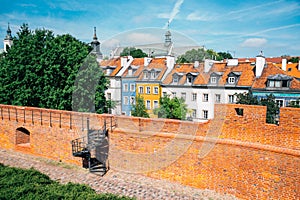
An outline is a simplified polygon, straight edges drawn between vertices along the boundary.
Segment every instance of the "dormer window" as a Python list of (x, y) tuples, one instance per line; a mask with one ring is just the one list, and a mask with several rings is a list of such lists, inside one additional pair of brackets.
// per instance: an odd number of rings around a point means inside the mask
[(230, 72), (228, 75), (227, 84), (233, 85), (237, 83), (239, 78), (241, 74), (241, 72)]
[(193, 79), (193, 77), (192, 76), (188, 76), (187, 79), (187, 83), (190, 84), (192, 83)]
[(281, 74), (278, 74), (270, 76), (269, 75), (267, 83), (267, 87), (274, 88), (289, 88), (291, 80), (292, 80), (292, 77), (285, 75)]
[(151, 72), (151, 77), (153, 80), (156, 76), (155, 71), (153, 69)]
[(235, 84), (236, 78), (234, 77), (229, 77), (228, 79), (228, 83), (231, 84)]
[(210, 79), (210, 83), (214, 83), (213, 84), (217, 83), (217, 77), (211, 77)]
[(149, 78), (149, 74), (148, 71), (144, 71), (144, 79), (148, 79)]
[(173, 78), (173, 83), (178, 83), (179, 77), (176, 75), (174, 75)]

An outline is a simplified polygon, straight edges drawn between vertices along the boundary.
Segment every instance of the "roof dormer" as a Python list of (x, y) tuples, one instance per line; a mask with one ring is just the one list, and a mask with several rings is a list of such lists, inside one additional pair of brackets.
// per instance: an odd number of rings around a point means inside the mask
[(174, 84), (178, 84), (180, 80), (184, 74), (182, 73), (174, 73), (172, 76), (172, 83)]
[(215, 85), (213, 84), (217, 85), (220, 79), (223, 74), (223, 72), (213, 72), (212, 74), (211, 72), (209, 83), (210, 84)]
[(229, 85), (236, 85), (241, 74), (241, 72), (230, 72), (228, 75), (228, 77), (226, 83)]
[(199, 73), (190, 72), (186, 74), (186, 84), (188, 85), (192, 85), (195, 79)]
[(293, 78), (289, 76), (282, 74), (278, 74), (274, 75), (268, 76), (267, 81), (267, 87), (270, 89), (274, 88), (279, 89), (279, 88), (284, 89), (288, 89), (290, 86), (290, 82), (291, 82)]

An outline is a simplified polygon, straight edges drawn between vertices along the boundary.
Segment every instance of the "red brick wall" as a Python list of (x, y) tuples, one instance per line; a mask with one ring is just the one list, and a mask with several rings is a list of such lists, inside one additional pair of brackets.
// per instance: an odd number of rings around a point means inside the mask
[[(118, 127), (109, 135), (110, 143), (109, 162), (112, 169), (120, 170), (135, 173), (141, 173), (159, 179), (165, 179), (200, 188), (212, 189), (222, 193), (229, 193), (243, 199), (300, 199), (300, 193), (300, 109), (290, 108), (281, 108), (279, 125), (265, 124), (266, 107), (239, 105), (216, 105), (215, 110), (215, 119), (205, 123), (186, 122), (174, 120), (133, 118), (122, 116), (114, 117)], [(32, 108), (25, 108), (1, 105), (0, 130), (0, 147), (2, 148), (18, 150), (65, 162), (80, 164), (80, 159), (72, 157), (70, 140), (86, 135), (86, 118), (90, 117), (90, 128), (98, 128), (102, 125), (103, 119), (113, 117), (109, 115), (92, 115), (72, 112)], [(15, 144), (17, 127), (23, 127), (30, 131), (30, 147), (21, 147)], [(243, 108), (243, 116), (236, 115), (235, 108)]]

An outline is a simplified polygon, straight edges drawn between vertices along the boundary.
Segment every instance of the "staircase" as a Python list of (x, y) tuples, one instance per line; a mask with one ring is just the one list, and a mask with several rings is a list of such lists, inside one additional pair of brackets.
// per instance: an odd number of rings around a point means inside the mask
[(72, 147), (72, 152), (73, 156), (82, 158), (82, 167), (85, 168), (89, 169), (90, 172), (99, 175), (103, 176), (108, 170), (108, 155), (109, 149), (108, 130), (106, 127), (106, 119), (102, 128), (103, 129), (97, 130), (91, 130), (88, 128), (87, 135), (88, 136), (75, 139), (71, 141)]

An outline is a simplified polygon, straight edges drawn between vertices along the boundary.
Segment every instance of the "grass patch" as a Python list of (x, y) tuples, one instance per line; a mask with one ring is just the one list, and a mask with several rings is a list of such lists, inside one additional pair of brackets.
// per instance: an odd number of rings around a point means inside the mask
[(41, 173), (34, 169), (29, 169), (29, 170), (11, 167), (7, 167), (0, 163), (0, 199), (2, 200), (23, 199), (21, 200), (33, 199), (37, 200), (68, 199), (72, 200), (76, 199), (83, 200), (130, 200), (131, 198), (122, 196), (118, 196), (111, 194), (97, 194), (93, 189), (88, 186), (84, 184), (76, 184), (72, 183), (62, 184), (52, 180), (46, 175)]

